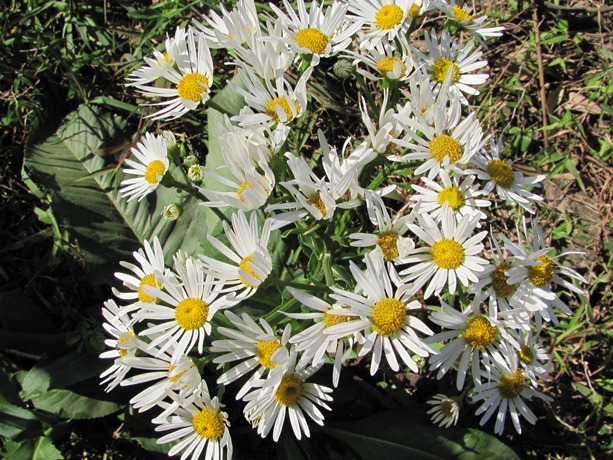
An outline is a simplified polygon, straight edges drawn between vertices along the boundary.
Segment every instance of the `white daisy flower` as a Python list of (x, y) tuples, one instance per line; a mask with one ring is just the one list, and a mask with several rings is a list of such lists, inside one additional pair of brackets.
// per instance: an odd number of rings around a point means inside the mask
[(353, 19), (362, 25), (363, 37), (359, 47), (365, 48), (369, 47), (378, 42), (385, 39), (391, 42), (397, 37), (406, 35), (410, 28), (414, 19), (424, 12), (427, 8), (428, 0), (357, 0), (350, 3), (349, 13), (353, 15)]
[(403, 139), (396, 139), (395, 143), (412, 151), (394, 160), (397, 161), (426, 160), (414, 170), (414, 175), (421, 175), (427, 172), (427, 176), (431, 181), (437, 175), (441, 169), (460, 171), (460, 167), (467, 164), (484, 143), (482, 130), (474, 112), (462, 120), (457, 112), (450, 112), (445, 104), (440, 103), (433, 106), (432, 118), (435, 123), (431, 124), (421, 115), (417, 114), (408, 118), (397, 116), (397, 120), (404, 129), (405, 135)]
[(377, 81), (384, 79), (392, 80), (400, 82), (407, 80), (414, 67), (412, 54), (408, 43), (405, 37), (397, 37), (400, 45), (384, 42), (380, 42), (367, 49), (366, 53), (358, 53), (349, 51), (348, 54), (355, 58), (353, 62), (354, 65), (364, 64), (367, 68), (362, 68), (358, 67), (357, 72), (370, 80)]
[(376, 228), (375, 233), (355, 233), (348, 235), (352, 241), (350, 245), (356, 247), (370, 247), (374, 246), (376, 250), (380, 252), (384, 260), (388, 262), (395, 262), (408, 256), (410, 252), (414, 249), (415, 245), (412, 239), (405, 236), (408, 229), (407, 224), (411, 222), (415, 219), (415, 214), (401, 217), (397, 215), (392, 223), (388, 210), (379, 194), (368, 190), (365, 196), (368, 215), (371, 222)]
[(500, 158), (500, 153), (503, 147), (503, 142), (501, 137), (498, 142), (491, 140), (489, 151), (485, 149), (480, 150), (473, 158), (471, 162), (476, 168), (467, 171), (467, 172), (476, 174), (478, 178), (488, 182), (483, 189), (484, 193), (489, 193), (495, 189), (498, 196), (508, 203), (514, 203), (518, 204), (527, 211), (532, 214), (536, 213), (531, 206), (531, 202), (540, 202), (544, 199), (542, 197), (529, 191), (524, 187), (529, 186), (538, 187), (545, 178), (545, 175), (541, 175), (526, 177), (520, 172), (513, 169), (512, 162)]
[(290, 423), (295, 436), (299, 441), (303, 435), (311, 437), (306, 415), (319, 425), (323, 425), (324, 417), (319, 408), (332, 409), (325, 403), (332, 400), (330, 394), (333, 390), (325, 386), (307, 382), (306, 380), (315, 373), (318, 368), (311, 367), (299, 371), (295, 369), (296, 352), (292, 349), (287, 365), (276, 369), (281, 371), (278, 376), (268, 378), (254, 383), (255, 389), (246, 395), (243, 399), (248, 402), (244, 410), (245, 415), (252, 424), (257, 424), (257, 431), (260, 436), (266, 437), (272, 429), (274, 442), (278, 441), (287, 415), (289, 417)]
[(289, 317), (301, 320), (312, 320), (316, 322), (290, 338), (290, 342), (296, 346), (296, 351), (302, 354), (296, 368), (301, 370), (309, 365), (317, 367), (324, 363), (325, 354), (333, 357), (333, 387), (338, 386), (342, 364), (349, 358), (354, 343), (362, 340), (359, 332), (345, 337), (333, 337), (325, 333), (326, 329), (338, 324), (357, 319), (358, 317), (328, 313), (333, 309), (343, 308), (338, 305), (334, 306), (308, 293), (288, 287), (289, 293), (302, 304), (315, 311), (310, 313), (283, 313)]
[(192, 359), (184, 354), (172, 359), (171, 355), (177, 354), (173, 346), (168, 346), (169, 353), (146, 347), (140, 350), (152, 356), (129, 356), (124, 359), (125, 364), (131, 368), (146, 371), (121, 381), (121, 386), (126, 386), (149, 383), (147, 387), (130, 400), (130, 404), (140, 412), (151, 409), (167, 397), (169, 392), (187, 396), (191, 395), (201, 382), (201, 377)]
[[(221, 208), (229, 206), (244, 211), (248, 211), (262, 207), (267, 201), (275, 185), (275, 175), (267, 164), (273, 154), (266, 144), (261, 143), (266, 141), (258, 131), (246, 132), (250, 129), (238, 128), (230, 128), (225, 126), (218, 130), (223, 163), (214, 170), (204, 167), (204, 175), (209, 178), (210, 187), (215, 186), (210, 182), (217, 182), (220, 188), (226, 190), (215, 190), (211, 188), (199, 188), (199, 192), (209, 200), (202, 203), (203, 206)], [(232, 178), (228, 178), (230, 173)]]
[(152, 350), (159, 346), (158, 354), (162, 354), (166, 350), (175, 345), (172, 357), (173, 362), (191, 351), (192, 347), (197, 346), (198, 353), (203, 353), (204, 337), (211, 333), (211, 319), (218, 310), (230, 307), (235, 304), (233, 293), (220, 297), (220, 288), (211, 276), (205, 276), (203, 267), (195, 259), (188, 258), (184, 264), (174, 264), (178, 277), (173, 274), (165, 276), (156, 272), (156, 276), (161, 278), (164, 291), (152, 286), (145, 286), (144, 290), (147, 295), (159, 299), (159, 303), (141, 304), (141, 310), (135, 313), (134, 317), (143, 320), (161, 321), (161, 323), (150, 326), (140, 334), (153, 337), (149, 346)]
[(267, 212), (281, 210), (290, 212), (283, 212), (270, 217), (273, 222), (272, 231), (311, 215), (317, 220), (329, 220), (333, 215), (337, 204), (331, 193), (329, 183), (323, 179), (318, 178), (304, 159), (287, 152), (285, 156), (289, 167), (292, 172), (294, 179), (286, 182), (281, 182), (282, 186), (288, 190), (297, 201), (270, 205), (264, 210)]
[(475, 17), (470, 14), (471, 9), (466, 2), (460, 7), (455, 0), (446, 0), (434, 3), (433, 6), (443, 12), (456, 24), (462, 29), (466, 30), (472, 34), (482, 47), (487, 48), (486, 41), (489, 38), (502, 36), (502, 31), (506, 29), (503, 26), (491, 27), (485, 27), (484, 23), (488, 20), (486, 15)]
[(254, 294), (259, 286), (263, 283), (272, 271), (272, 259), (267, 247), (270, 236), (272, 223), (270, 219), (265, 220), (261, 233), (258, 227), (257, 213), (252, 213), (249, 222), (242, 211), (238, 211), (232, 215), (232, 227), (226, 221), (222, 222), (224, 233), (232, 246), (231, 248), (225, 245), (212, 235), (208, 235), (208, 241), (232, 263), (227, 263), (205, 255), (199, 255), (204, 269), (211, 277), (222, 282), (224, 286), (224, 292), (231, 291), (237, 291), (237, 299), (245, 299)]
[(539, 379), (545, 379), (546, 375), (553, 370), (553, 366), (551, 362), (552, 357), (549, 353), (538, 333), (534, 334), (531, 330), (527, 331), (517, 331), (516, 336), (521, 348), (518, 353), (518, 361), (523, 370), (524, 374), (533, 382), (534, 387)]
[(223, 354), (214, 358), (213, 363), (223, 364), (241, 361), (226, 371), (216, 380), (219, 385), (226, 385), (255, 371), (243, 385), (237, 394), (236, 399), (241, 399), (252, 387), (252, 383), (266, 376), (270, 370), (275, 368), (279, 365), (286, 365), (288, 358), (288, 351), (286, 347), (291, 333), (291, 325), (287, 324), (280, 338), (263, 317), (259, 319), (259, 325), (245, 312), (240, 317), (230, 311), (226, 311), (224, 314), (236, 329), (221, 327), (217, 328), (218, 333), (229, 338), (213, 341), (210, 352)]
[(389, 154), (396, 146), (394, 140), (402, 134), (402, 128), (396, 118), (396, 111), (392, 108), (388, 108), (389, 94), (389, 89), (383, 89), (383, 99), (381, 108), (373, 108), (379, 115), (378, 120), (371, 120), (369, 113), (369, 108), (366, 100), (362, 97), (360, 103), (360, 109), (362, 116), (362, 120), (368, 132), (367, 141), (372, 149), (379, 154)]
[(371, 253), (365, 257), (366, 271), (362, 273), (352, 261), (349, 268), (357, 283), (355, 292), (346, 291), (335, 287), (331, 287), (334, 293), (330, 295), (339, 305), (351, 307), (329, 310), (329, 314), (347, 315), (359, 318), (326, 328), (325, 333), (338, 338), (360, 332), (366, 338), (357, 355), (364, 356), (372, 352), (370, 370), (371, 376), (377, 372), (383, 356), (392, 370), (397, 371), (401, 368), (397, 357), (414, 372), (419, 372), (419, 368), (409, 352), (424, 358), (435, 352), (417, 335), (417, 331), (428, 336), (433, 333), (416, 315), (412, 315), (410, 310), (421, 310), (420, 302), (412, 298), (408, 286), (402, 285), (392, 265), (386, 266), (381, 255)]
[(487, 60), (478, 61), (484, 54), (480, 51), (476, 51), (473, 43), (469, 42), (460, 46), (457, 41), (452, 40), (448, 32), (444, 29), (439, 38), (434, 30), (430, 33), (426, 32), (425, 39), (428, 50), (427, 55), (414, 48), (414, 53), (423, 63), (432, 80), (439, 85), (443, 84), (447, 76), (451, 72), (451, 83), (450, 90), (457, 91), (466, 105), (468, 102), (462, 93), (476, 95), (480, 93), (474, 86), (484, 84), (489, 75), (471, 73), (486, 66)]
[(237, 71), (246, 88), (231, 84), (234, 90), (244, 97), (247, 109), (242, 110), (240, 114), (231, 118), (242, 126), (266, 123), (271, 125), (280, 124), (287, 124), (304, 113), (307, 105), (307, 94), (306, 83), (310, 77), (313, 68), (309, 67), (301, 76), (294, 87), (281, 75), (274, 77), (275, 73), (274, 69), (268, 69), (268, 73), (263, 80), (249, 68), (240, 67)]
[(221, 15), (214, 11), (213, 9), (209, 10), (209, 16), (202, 16), (207, 25), (193, 18), (194, 24), (205, 37), (211, 48), (218, 48), (233, 49), (250, 41), (251, 37), (261, 37), (261, 31), (260, 24), (254, 0), (239, 0), (231, 11), (227, 11), (222, 3), (219, 5), (221, 9)]
[(426, 414), (431, 414), (432, 423), (438, 424), (438, 426), (447, 428), (452, 425), (456, 425), (459, 418), (460, 405), (456, 399), (442, 394), (438, 394), (426, 403), (433, 406)]
[(124, 162), (131, 168), (122, 168), (124, 174), (132, 175), (137, 177), (122, 180), (120, 192), (123, 197), (128, 197), (128, 202), (135, 199), (142, 200), (145, 196), (154, 191), (168, 170), (169, 164), (166, 139), (164, 135), (154, 135), (146, 132), (144, 138), (137, 143), (137, 147), (131, 149), (131, 153), (135, 156), (137, 161), (127, 157)]
[(414, 250), (412, 254), (401, 262), (413, 265), (402, 271), (400, 275), (405, 276), (404, 282), (413, 282), (413, 293), (428, 283), (424, 295), (425, 300), (433, 294), (438, 295), (447, 284), (450, 295), (456, 292), (457, 279), (466, 287), (478, 281), (477, 273), (482, 272), (487, 261), (477, 255), (484, 249), (480, 241), (487, 236), (487, 230), (471, 236), (478, 223), (478, 217), (465, 216), (458, 222), (449, 208), (445, 208), (441, 216), (440, 229), (438, 224), (427, 214), (418, 214), (419, 225), (413, 224), (408, 224), (409, 229), (426, 245)]
[[(231, 459), (233, 454), (233, 446), (229, 431), (228, 414), (220, 410), (223, 406), (216, 397), (211, 399), (206, 385), (203, 380), (201, 385), (193, 396), (183, 401), (182, 405), (173, 408), (170, 416), (160, 419), (154, 419), (154, 423), (160, 425), (155, 428), (156, 432), (172, 431), (157, 440), (158, 445), (172, 442), (176, 442), (168, 453), (169, 457), (181, 453), (181, 460), (185, 460), (191, 456), (192, 460), (203, 458), (207, 460), (214, 460)], [(170, 408), (163, 402), (162, 407)]]
[[(316, 1), (311, 2), (308, 12), (304, 0), (291, 3), (287, 0), (283, 0), (287, 15), (272, 2), (270, 6), (277, 16), (277, 20), (283, 30), (283, 36), (276, 37), (291, 47), (294, 52), (312, 56), (311, 65), (317, 65), (321, 57), (329, 57), (347, 48), (351, 43), (352, 37), (360, 28), (360, 23), (354, 23), (348, 26), (344, 21), (348, 7), (347, 3), (334, 1), (324, 10), (324, 1), (320, 4)], [(297, 13), (293, 10), (295, 5)]]
[(164, 52), (154, 50), (154, 59), (147, 57), (143, 58), (147, 64), (132, 72), (128, 77), (128, 86), (145, 85), (154, 81), (161, 77), (173, 67), (182, 54), (187, 52), (186, 46), (187, 30), (177, 26), (174, 37), (167, 37), (164, 43)]
[(499, 352), (504, 343), (510, 343), (519, 351), (519, 345), (507, 331), (504, 325), (490, 314), (482, 314), (480, 308), (484, 297), (475, 297), (471, 303), (461, 312), (451, 307), (441, 299), (441, 310), (432, 312), (429, 319), (444, 330), (426, 339), (428, 344), (446, 342), (440, 349), (438, 354), (430, 358), (430, 371), (438, 370), (436, 379), (440, 379), (452, 369), (456, 369), (456, 388), (462, 391), (469, 369), (475, 384), (479, 383), (483, 373), (487, 373), (493, 364), (501, 360)]
[(428, 213), (435, 221), (439, 222), (445, 206), (454, 211), (456, 217), (459, 221), (464, 216), (477, 217), (481, 220), (488, 216), (479, 209), (490, 207), (492, 202), (478, 198), (484, 194), (472, 185), (475, 179), (475, 175), (466, 175), (460, 184), (458, 176), (451, 177), (447, 171), (442, 170), (438, 173), (441, 184), (431, 180), (426, 177), (420, 178), (427, 187), (423, 187), (415, 184), (410, 185), (417, 194), (411, 196), (412, 203), (412, 207), (419, 206), (420, 213)]
[(474, 387), (472, 399), (474, 403), (482, 402), (475, 415), (484, 414), (479, 423), (482, 427), (497, 410), (496, 421), (494, 429), (495, 434), (503, 434), (506, 416), (508, 411), (517, 432), (521, 434), (520, 415), (530, 423), (535, 424), (537, 418), (528, 406), (525, 401), (536, 397), (546, 401), (552, 401), (552, 399), (537, 390), (518, 365), (515, 350), (511, 349), (504, 355), (509, 362), (501, 362), (491, 368), (491, 379)]
[(201, 103), (205, 103), (209, 99), (210, 87), (213, 82), (213, 66), (209, 48), (204, 35), (190, 27), (188, 28), (185, 51), (176, 57), (176, 61), (174, 67), (164, 67), (162, 77), (170, 83), (171, 87), (160, 87), (137, 84), (133, 85), (143, 94), (152, 97), (160, 97), (170, 99), (150, 105), (163, 107), (159, 110), (146, 117), (156, 120), (171, 120), (182, 116), (191, 110), (195, 110)]
[(517, 264), (506, 272), (509, 284), (518, 284), (518, 295), (524, 297), (523, 308), (535, 316), (538, 329), (540, 329), (543, 319), (557, 324), (558, 320), (552, 307), (556, 307), (569, 316), (572, 312), (552, 288), (552, 283), (559, 285), (570, 291), (580, 295), (585, 295), (585, 291), (562, 277), (564, 276), (582, 283), (587, 283), (584, 277), (574, 270), (557, 263), (558, 259), (570, 254), (585, 254), (581, 252), (569, 251), (553, 257), (547, 255), (554, 249), (547, 247), (542, 228), (536, 219), (531, 221), (531, 232), (528, 231), (526, 219), (523, 218), (523, 237), (518, 230), (518, 245), (503, 236), (506, 248), (511, 252)]
[(122, 293), (113, 287), (112, 291), (115, 296), (120, 299), (132, 302), (138, 302), (149, 303), (158, 301), (144, 292), (144, 286), (147, 285), (162, 288), (161, 281), (156, 277), (155, 272), (165, 274), (169, 271), (165, 268), (164, 255), (158, 237), (154, 236), (151, 244), (146, 239), (143, 244), (143, 247), (133, 252), (133, 256), (138, 265), (130, 262), (122, 261), (118, 263), (132, 273), (115, 272), (115, 277), (122, 281), (124, 286), (130, 291)]
[(104, 391), (108, 392), (117, 386), (124, 378), (130, 369), (123, 361), (123, 358), (134, 355), (137, 349), (143, 345), (137, 337), (132, 326), (134, 321), (125, 310), (123, 310), (116, 304), (114, 300), (109, 300), (104, 303), (102, 311), (105, 322), (101, 326), (113, 337), (104, 341), (105, 345), (111, 349), (102, 353), (99, 357), (105, 359), (114, 359), (113, 364), (100, 375), (102, 385), (108, 384)]

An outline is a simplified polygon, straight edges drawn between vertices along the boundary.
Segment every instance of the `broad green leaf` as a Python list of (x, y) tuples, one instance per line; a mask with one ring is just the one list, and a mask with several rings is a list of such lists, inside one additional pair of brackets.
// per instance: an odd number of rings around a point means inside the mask
[(435, 426), (412, 411), (400, 410), (391, 410), (368, 417), (357, 422), (345, 423), (333, 423), (323, 428), (324, 432), (347, 443), (358, 453), (363, 460), (378, 460), (383, 458), (387, 460), (414, 458), (425, 460), (481, 460), (485, 458), (495, 458), (499, 460), (518, 460), (517, 455), (507, 446), (494, 437), (479, 430), (456, 428), (445, 429)]
[(22, 397), (27, 400), (44, 392), (50, 389), (62, 388), (98, 376), (108, 365), (108, 364), (90, 355), (82, 354), (74, 351), (58, 358), (42, 361), (30, 369), (26, 375), (22, 383)]
[(32, 402), (37, 409), (43, 410), (57, 415), (64, 418), (73, 419), (90, 419), (102, 417), (113, 413), (119, 410), (120, 406), (114, 403), (95, 399), (79, 395), (71, 391), (62, 389), (54, 389), (33, 398)]
[(144, 449), (151, 452), (159, 453), (164, 454), (168, 454), (174, 443), (161, 444), (157, 444), (157, 438), (136, 437), (130, 438), (135, 441)]
[(42, 436), (34, 439), (30, 439), (20, 442), (8, 442), (4, 445), (6, 457), (7, 459), (16, 460), (62, 460), (64, 457), (49, 438)]
[(29, 435), (39, 432), (41, 428), (40, 423), (37, 419), (35, 414), (26, 409), (10, 404), (6, 403), (4, 404), (0, 404), (0, 437), (4, 437), (13, 439), (27, 432), (32, 433)]

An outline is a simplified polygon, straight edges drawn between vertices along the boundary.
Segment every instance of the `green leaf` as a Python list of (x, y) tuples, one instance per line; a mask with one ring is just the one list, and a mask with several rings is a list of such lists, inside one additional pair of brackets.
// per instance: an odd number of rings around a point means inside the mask
[(19, 443), (15, 442), (9, 442), (4, 445), (6, 457), (7, 459), (16, 460), (62, 460), (64, 457), (49, 438), (42, 436), (36, 439), (28, 439), (27, 441)]
[(42, 361), (30, 369), (27, 373), (22, 383), (22, 397), (27, 400), (53, 388), (63, 388), (76, 383), (98, 376), (109, 364), (90, 355), (82, 354), (74, 351), (58, 358)]
[(37, 419), (35, 414), (26, 409), (7, 403), (5, 404), (0, 404), (0, 437), (4, 437), (14, 439), (25, 433), (35, 433), (40, 432), (41, 428), (40, 422)]
[(167, 454), (175, 443), (157, 444), (157, 438), (135, 437), (130, 438), (135, 441), (144, 449), (151, 452), (159, 453), (163, 454)]
[(420, 413), (404, 410), (384, 411), (356, 422), (346, 423), (333, 423), (323, 428), (324, 432), (349, 444), (360, 456), (363, 460), (378, 460), (383, 458), (389, 460), (416, 458), (423, 460), (481, 460), (485, 458), (495, 458), (499, 460), (518, 460), (517, 455), (507, 446), (494, 437), (479, 430), (457, 428), (443, 429), (432, 424)]
[(41, 437), (36, 440), (33, 454), (32, 459), (35, 460), (60, 460), (64, 458), (60, 451), (58, 450), (50, 439), (46, 437)]
[(119, 405), (111, 402), (99, 400), (79, 395), (68, 390), (60, 389), (56, 389), (47, 392), (33, 398), (32, 402), (37, 409), (43, 410), (57, 415), (64, 418), (73, 419), (90, 419), (102, 417), (114, 413), (120, 409)]

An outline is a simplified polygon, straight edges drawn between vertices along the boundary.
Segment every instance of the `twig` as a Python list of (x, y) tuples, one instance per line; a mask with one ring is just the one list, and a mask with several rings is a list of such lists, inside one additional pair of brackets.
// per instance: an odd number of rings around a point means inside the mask
[[(548, 124), (547, 102), (546, 98), (545, 81), (544, 71), (540, 41), (540, 35), (538, 13), (538, 8), (533, 8), (533, 19), (535, 38), (535, 43), (539, 75), (540, 93), (542, 116), (542, 123), (544, 129)], [(543, 137), (545, 149), (549, 147), (549, 132), (543, 129)]]
[(613, 6), (591, 7), (575, 7), (559, 5), (553, 3), (548, 1), (544, 1), (542, 5), (548, 9), (566, 12), (578, 13), (582, 12), (599, 14), (607, 12), (613, 11)]

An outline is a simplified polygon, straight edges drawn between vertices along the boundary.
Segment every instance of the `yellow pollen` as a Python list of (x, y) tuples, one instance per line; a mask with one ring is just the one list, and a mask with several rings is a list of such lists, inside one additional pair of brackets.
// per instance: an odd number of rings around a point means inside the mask
[(543, 255), (536, 258), (539, 262), (538, 264), (528, 267), (528, 276), (533, 285), (537, 287), (540, 287), (550, 283), (552, 278), (554, 275), (554, 270), (553, 263), (547, 255)]
[(295, 40), (299, 47), (308, 49), (315, 54), (321, 54), (325, 53), (326, 48), (329, 42), (329, 38), (324, 33), (317, 29), (313, 28), (305, 28), (296, 33)]
[(164, 163), (160, 160), (154, 160), (147, 165), (144, 175), (145, 180), (150, 184), (153, 185), (157, 184), (165, 174), (165, 168)]
[(486, 171), (489, 175), (496, 183), (498, 185), (504, 188), (510, 188), (514, 183), (514, 173), (512, 168), (510, 164), (503, 160), (497, 159), (493, 159), (487, 162)]
[(473, 19), (472, 15), (468, 14), (464, 9), (457, 5), (456, 4), (453, 8), (453, 15), (456, 21), (465, 25), (471, 25), (473, 21)]
[[(323, 314), (324, 319), (325, 327), (326, 328), (330, 327), (357, 319), (356, 317), (345, 315), (332, 314), (325, 312)], [(351, 308), (348, 306), (343, 306), (343, 308)], [(332, 309), (332, 307), (329, 308)]]
[(443, 163), (445, 157), (449, 157), (449, 161), (452, 163), (457, 161), (462, 157), (463, 149), (460, 143), (448, 135), (442, 134), (436, 136), (430, 141), (429, 148), (432, 157), (440, 163)]
[(520, 360), (524, 363), (528, 365), (532, 364), (535, 360), (534, 351), (532, 347), (527, 345), (521, 345), (519, 354), (518, 355)]
[(445, 81), (450, 68), (452, 69), (452, 83), (457, 83), (459, 80), (461, 75), (459, 67), (453, 62), (446, 58), (440, 58), (435, 61), (432, 70), (434, 80), (441, 84)]
[(194, 416), (192, 424), (195, 431), (197, 433), (203, 438), (212, 441), (220, 439), (223, 435), (225, 431), (225, 426), (223, 416), (216, 410), (207, 408), (200, 411)]
[(183, 77), (178, 84), (177, 89), (178, 96), (183, 99), (189, 100), (195, 102), (200, 102), (202, 99), (202, 93), (209, 91), (209, 82), (207, 77), (199, 73), (195, 72), (195, 73), (188, 74)]
[(483, 316), (477, 316), (469, 321), (462, 333), (462, 336), (469, 345), (475, 349), (482, 350), (492, 344), (497, 337), (498, 331), (497, 327), (492, 325), (488, 319)]
[(322, 199), (321, 198), (320, 193), (321, 192), (317, 191), (307, 200), (308, 203), (320, 211), (321, 215), (325, 217), (327, 212), (327, 209)]
[(446, 187), (438, 193), (438, 204), (442, 206), (446, 201), (451, 210), (457, 211), (464, 205), (465, 201), (461, 192), (457, 187)]
[(420, 6), (414, 3), (413, 3), (409, 9), (408, 15), (410, 16), (408, 17), (414, 18), (418, 17), (420, 14)]
[(173, 383), (177, 383), (178, 381), (191, 367), (187, 369), (182, 372), (170, 377), (170, 375), (176, 368), (177, 367), (171, 364), (168, 370), (169, 380), (173, 382)]
[(398, 5), (392, 4), (388, 4), (382, 6), (377, 12), (375, 16), (375, 23), (378, 28), (384, 30), (389, 30), (393, 28), (401, 23), (404, 15), (402, 9)]
[(406, 73), (406, 66), (404, 62), (400, 58), (396, 57), (384, 57), (377, 62), (377, 70), (382, 74), (387, 77), (388, 72), (393, 72), (395, 63), (400, 63), (401, 68), (401, 72), (398, 78), (404, 77)]
[(404, 303), (397, 299), (393, 298), (385, 298), (375, 303), (371, 312), (371, 323), (373, 328), (379, 335), (388, 337), (397, 333), (405, 323), (406, 311), (406, 307)]
[(381, 233), (378, 238), (377, 245), (382, 249), (383, 256), (386, 261), (392, 261), (396, 259), (399, 255), (397, 241), (399, 237), (397, 233), (392, 231)]
[(146, 303), (153, 303), (159, 299), (148, 296), (144, 291), (144, 286), (151, 286), (160, 289), (162, 286), (161, 282), (156, 278), (154, 274), (150, 273), (152, 274), (148, 274), (141, 279), (139, 285), (137, 289), (139, 301)]
[(464, 249), (461, 244), (454, 240), (450, 239), (442, 239), (434, 244), (431, 248), (432, 261), (439, 267), (443, 269), (452, 270), (457, 268), (464, 262), (465, 256)]
[[(243, 270), (256, 279), (261, 282), (262, 281), (255, 273), (251, 268), (249, 264), (254, 264), (253, 259), (253, 254), (250, 255), (243, 258), (239, 265), (239, 269)], [(239, 275), (239, 279), (243, 285), (249, 288), (257, 288), (257, 286), (252, 285), (245, 280)]]
[(509, 297), (515, 292), (517, 288), (517, 284), (509, 285), (508, 282), (508, 277), (505, 272), (511, 268), (511, 263), (504, 262), (497, 265), (492, 273), (492, 286), (495, 293), (497, 297)]
[(274, 369), (278, 364), (271, 360), (271, 358), (275, 351), (282, 347), (280, 340), (270, 340), (268, 341), (258, 341), (256, 345), (256, 350), (255, 355), (260, 364), (264, 367), (268, 369)]
[(246, 179), (240, 186), (237, 192), (237, 195), (239, 199), (243, 204), (247, 204), (243, 196), (244, 193), (247, 188), (248, 187), (254, 189), (253, 185), (248, 181)]
[(287, 374), (282, 377), (281, 382), (275, 394), (276, 399), (279, 404), (290, 407), (296, 405), (302, 397), (304, 390), (304, 380), (295, 374)]
[(505, 374), (502, 376), (498, 382), (498, 388), (500, 393), (502, 397), (508, 399), (512, 399), (520, 395), (525, 386), (525, 380), (520, 370), (515, 370), (512, 377)]
[(180, 327), (186, 330), (192, 330), (201, 328), (206, 322), (209, 310), (207, 304), (202, 300), (198, 298), (188, 298), (181, 301), (177, 306), (175, 310), (175, 319)]
[[(120, 357), (124, 357), (128, 356), (128, 350), (123, 348), (119, 347), (119, 343), (129, 343), (131, 339), (123, 337), (119, 337), (117, 340), (116, 350), (117, 350)], [(133, 335), (133, 333), (130, 334)]]
[[(280, 119), (276, 111), (276, 107), (278, 104), (285, 113), (287, 118), (287, 122), (291, 121), (295, 117), (291, 110), (288, 100), (284, 97), (280, 97), (274, 99), (270, 101), (266, 104), (265, 109), (266, 114), (273, 118), (276, 122), (280, 122)], [(302, 110), (298, 102), (295, 99), (293, 102), (296, 114), (299, 114)]]

